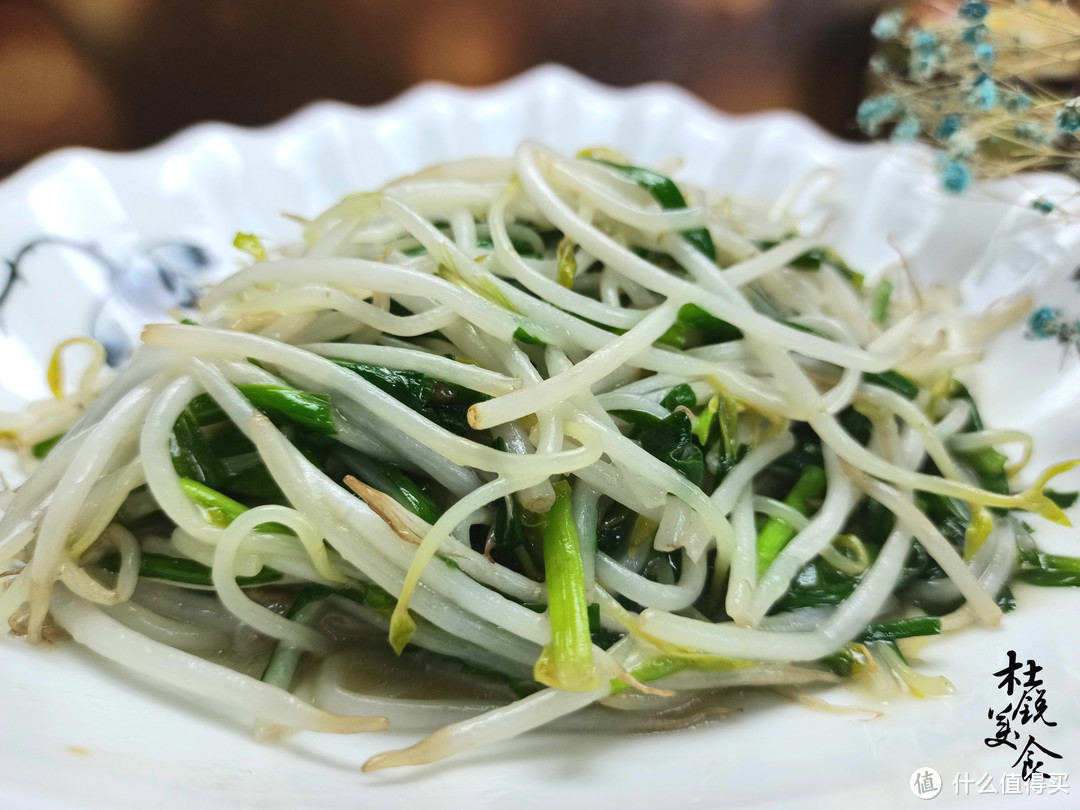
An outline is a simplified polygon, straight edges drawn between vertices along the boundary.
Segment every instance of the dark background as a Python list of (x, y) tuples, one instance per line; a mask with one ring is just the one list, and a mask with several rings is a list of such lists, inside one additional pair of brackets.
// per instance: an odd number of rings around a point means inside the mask
[(373, 0), (0, 0), (0, 177), (44, 152), (69, 144), (128, 150), (148, 145), (192, 123), (210, 118), (253, 126), (273, 121), (314, 100), (333, 99), (364, 105), (387, 100), (417, 82), (435, 79), (471, 85), (493, 83), (539, 63), (559, 62), (613, 86), (660, 79), (680, 84), (722, 109), (735, 112), (784, 107), (802, 111), (836, 134), (852, 137), (854, 111), (862, 92), (870, 24), (884, 3), (877, 0)]

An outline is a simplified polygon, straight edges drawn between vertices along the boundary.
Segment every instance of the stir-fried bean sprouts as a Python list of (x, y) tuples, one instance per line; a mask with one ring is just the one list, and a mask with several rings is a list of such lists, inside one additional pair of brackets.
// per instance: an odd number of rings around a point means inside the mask
[[(0, 554), (5, 564), (0, 616), (38, 643), (57, 625), (86, 647), (134, 671), (248, 714), (265, 731), (288, 728), (347, 733), (399, 728), (434, 732), (410, 748), (375, 755), (363, 770), (434, 761), (575, 715), (567, 728), (660, 728), (708, 715), (704, 696), (733, 686), (785, 687), (857, 677), (875, 660), (919, 693), (944, 692), (947, 683), (918, 675), (893, 641), (1000, 619), (1017, 565), (1051, 579), (1080, 569), (1040, 551), (1006, 509), (1027, 510), (1066, 524), (1065, 496), (1045, 486), (1073, 463), (1050, 467), (1026, 490), (1010, 483), (1032, 457), (1032, 439), (1020, 431), (985, 427), (962, 377), (982, 349), (959, 341), (974, 333), (912, 287), (875, 295), (813, 224), (830, 220), (813, 172), (777, 200), (730, 203), (599, 150), (572, 158), (526, 143), (513, 158), (450, 163), (341, 202), (305, 225), (305, 244), (253, 249), (260, 259), (206, 294), (200, 322), (151, 325), (131, 363), (107, 382), (101, 355), (70, 392), (64, 385), (59, 348), (48, 377), (56, 397), (0, 419), (0, 426), (31, 474), (2, 504)], [(462, 697), (382, 694), (373, 673), (416, 665), (463, 688)], [(993, 328), (1006, 327), (1022, 306), (994, 313)], [(995, 448), (1019, 446), (1015, 462)]]

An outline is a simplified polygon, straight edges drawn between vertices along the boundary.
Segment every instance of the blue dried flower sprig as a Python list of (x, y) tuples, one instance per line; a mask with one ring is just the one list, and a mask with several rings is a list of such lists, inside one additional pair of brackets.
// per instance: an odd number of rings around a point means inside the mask
[(989, 14), (989, 8), (987, 4), (981, 0), (966, 0), (959, 7), (958, 14), (961, 19), (977, 22), (983, 21)]
[[(1080, 98), (1063, 100), (1038, 89), (1037, 77), (1056, 53), (1055, 46), (1022, 47), (1008, 26), (1018, 18), (1039, 12), (1018, 4), (1008, 6), (1009, 16), (995, 23), (997, 10), (981, 0), (965, 0), (958, 5), (956, 18), (925, 26), (914, 23), (898, 10), (881, 15), (871, 29), (880, 46), (868, 65), (873, 84), (879, 90), (862, 101), (856, 116), (857, 125), (871, 137), (887, 136), (900, 143), (922, 138), (937, 146), (939, 178), (944, 189), (953, 192), (964, 191), (975, 178), (995, 178), (1033, 169), (1058, 170), (1080, 175)], [(1064, 32), (1063, 43), (1080, 41), (1080, 15), (1064, 6), (1052, 19)], [(1031, 204), (1033, 210), (1049, 214), (1055, 206), (1044, 200)]]
[(1043, 306), (1034, 310), (1028, 317), (1026, 338), (1040, 340), (1053, 340), (1068, 350), (1074, 348), (1080, 354), (1080, 320), (1070, 320), (1064, 317), (1059, 309), (1048, 306)]

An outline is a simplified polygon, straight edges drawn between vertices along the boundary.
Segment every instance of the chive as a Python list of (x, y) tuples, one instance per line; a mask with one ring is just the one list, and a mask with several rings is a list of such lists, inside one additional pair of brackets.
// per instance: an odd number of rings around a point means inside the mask
[(380, 587), (375, 585), (367, 585), (364, 591), (363, 599), (365, 604), (375, 610), (385, 613), (390, 613), (396, 605), (396, 598), (391, 594)]
[(66, 434), (62, 432), (50, 438), (37, 443), (32, 446), (31, 451), (32, 456), (36, 459), (43, 459), (59, 442)]
[(941, 621), (939, 617), (926, 616), (901, 619), (869, 625), (860, 638), (861, 641), (893, 641), (904, 638), (937, 635), (941, 634)]
[(332, 435), (337, 432), (334, 425), (328, 396), (277, 385), (241, 385), (237, 387), (252, 404), (261, 409), (272, 411), (288, 418), (300, 425), (323, 435)]
[(957, 451), (956, 456), (974, 472), (981, 487), (991, 492), (1002, 494), (1009, 494), (1011, 490), (1009, 484), (1006, 468), (1008, 457), (998, 452), (992, 447), (984, 447), (970, 451)]
[(459, 435), (469, 435), (472, 431), (468, 423), (467, 412), (470, 406), (491, 398), (486, 395), (460, 385), (433, 378), (416, 371), (395, 369), (353, 361), (331, 358), (334, 363), (358, 374), (370, 383), (435, 423)]
[(959, 548), (964, 545), (967, 528), (970, 522), (969, 508), (960, 500), (932, 493), (918, 492), (916, 496), (916, 504), (922, 512), (926, 514), (946, 539)]
[[(306, 624), (314, 619), (322, 602), (329, 597), (338, 596), (371, 607), (368, 597), (369, 592), (386, 592), (374, 585), (343, 588), (310, 583), (300, 591), (284, 616), (291, 620)], [(287, 690), (291, 688), (296, 669), (303, 651), (299, 648), (291, 646), (279, 641), (261, 677), (262, 681)]]
[(513, 337), (520, 342), (531, 345), (546, 345), (545, 341), (528, 333), (524, 328), (518, 327), (515, 331)]
[[(528, 538), (523, 513), (523, 509), (514, 497), (500, 499), (495, 505), (495, 516), (492, 539), (494, 548), (501, 549), (510, 549), (519, 547), (525, 544)], [(541, 609), (546, 611), (546, 603)]]
[[(249, 401), (263, 412), (283, 416), (307, 428), (324, 435), (336, 434), (328, 396), (283, 386), (243, 384), (236, 387)], [(228, 417), (220, 405), (207, 394), (200, 394), (191, 401), (188, 408), (198, 425), (203, 426), (225, 421)]]
[(684, 348), (687, 344), (689, 337), (686, 325), (676, 320), (654, 343), (654, 345), (663, 345), (675, 348)]
[[(667, 656), (657, 656), (640, 665), (632, 670), (631, 674), (637, 681), (644, 683), (669, 676), (687, 668), (688, 662), (684, 660)], [(629, 688), (629, 684), (619, 679), (611, 679), (611, 694), (615, 695)]]
[[(782, 519), (771, 516), (757, 538), (758, 575), (763, 574), (796, 533), (795, 529)], [(809, 509), (808, 501), (819, 498), (825, 492), (826, 478), (825, 471), (820, 467), (812, 465), (806, 467), (785, 499), (785, 503), (806, 515)]]
[(913, 381), (895, 371), (887, 371), (880, 373), (865, 373), (861, 376), (864, 382), (891, 390), (910, 400), (916, 399), (919, 393), (919, 386)]
[[(705, 671), (726, 671), (734, 669), (752, 668), (756, 665), (747, 661), (708, 655), (691, 655), (684, 657), (676, 657), (665, 655), (660, 655), (645, 662), (632, 670), (631, 675), (638, 681), (643, 683), (670, 676), (685, 669), (693, 669)], [(611, 694), (617, 694), (628, 688), (628, 684), (618, 679), (611, 679)]]
[[(213, 587), (212, 569), (194, 560), (153, 553), (144, 553), (140, 556), (139, 577), (154, 579), (201, 587)], [(257, 574), (249, 577), (236, 577), (236, 583), (243, 587), (261, 585), (279, 581), (283, 577), (282, 573), (265, 565)], [(101, 564), (103, 568), (111, 573), (119, 571), (120, 559), (118, 554), (110, 554), (102, 559)]]
[[(510, 241), (515, 251), (523, 258), (542, 258), (530, 242), (511, 236)], [(476, 240), (476, 247), (482, 249), (494, 249), (494, 243), (490, 236), (478, 236)], [(422, 253), (416, 254), (407, 251), (406, 255), (421, 255), (426, 252), (426, 248)]]
[[(686, 200), (678, 187), (671, 179), (650, 170), (639, 167), (623, 165), (595, 158), (585, 158), (618, 171), (633, 180), (652, 195), (658, 204), (666, 210), (687, 208)], [(708, 230), (704, 228), (698, 228), (682, 231), (683, 238), (713, 262), (717, 259), (715, 247)]]
[(967, 426), (966, 424), (962, 432), (976, 432), (984, 430), (984, 424), (976, 402), (965, 385), (953, 379), (951, 387), (949, 398), (954, 399), (959, 399), (964, 401), (970, 406), (970, 415)]
[(851, 677), (853, 668), (853, 655), (845, 646), (845, 648), (830, 654), (819, 661), (835, 674), (842, 677)]
[(187, 408), (199, 426), (211, 425), (228, 420), (225, 412), (209, 394), (204, 393), (198, 395), (192, 399)]
[[(851, 268), (840, 255), (830, 248), (819, 247), (808, 250), (791, 261), (788, 266), (797, 269), (807, 271), (818, 271), (823, 264), (828, 264), (840, 272), (856, 290), (862, 289), (865, 281), (865, 276)], [(781, 243), (776, 240), (759, 240), (756, 244), (762, 251), (767, 250)]]
[(548, 513), (543, 533), (543, 552), (548, 593), (551, 630), (551, 642), (545, 646), (534, 667), (534, 678), (541, 683), (568, 691), (583, 692), (593, 689), (598, 685), (598, 677), (594, 669), (586, 591), (579, 541), (571, 507), (571, 488), (564, 479), (554, 484), (556, 499)]
[(887, 317), (893, 288), (892, 282), (884, 278), (876, 287), (872, 303), (872, 311), (871, 315), (872, 321), (876, 324), (884, 323)]
[[(275, 645), (274, 650), (261, 676), (262, 681), (287, 691), (291, 690), (297, 667), (304, 651), (300, 648), (278, 641)], [(314, 620), (325, 598), (330, 595), (331, 589), (315, 583), (302, 589), (284, 616), (288, 619), (306, 625)]]
[(594, 633), (602, 629), (601, 626), (600, 615), (600, 605), (597, 603), (590, 603), (587, 607), (587, 612), (590, 632)]
[(1080, 558), (1051, 554), (1035, 549), (1021, 551), (1022, 567), (1017, 576), (1022, 582), (1042, 587), (1080, 587)]
[(179, 415), (170, 434), (169, 447), (175, 470), (179, 476), (212, 486), (218, 486), (226, 476), (225, 469), (209, 446), (202, 433), (194, 416), (186, 410)]
[(389, 463), (371, 458), (353, 448), (343, 447), (334, 447), (332, 452), (347, 469), (352, 474), (369, 486), (386, 494), (429, 524), (434, 524), (443, 513), (414, 480)]
[(840, 583), (809, 588), (791, 588), (776, 602), (774, 610), (778, 612), (784, 612), (800, 608), (839, 605), (852, 595), (856, 585), (856, 580), (846, 583)]
[(1022, 570), (1016, 575), (1020, 580), (1031, 585), (1042, 587), (1080, 587), (1080, 571), (1032, 569), (1028, 570)]
[[(205, 510), (211, 523), (220, 527), (227, 526), (243, 513), (248, 511), (248, 507), (197, 481), (183, 477), (179, 479), (182, 490), (191, 501)], [(256, 531), (289, 534), (293, 534), (292, 529), (277, 523), (268, 523), (257, 526)]]

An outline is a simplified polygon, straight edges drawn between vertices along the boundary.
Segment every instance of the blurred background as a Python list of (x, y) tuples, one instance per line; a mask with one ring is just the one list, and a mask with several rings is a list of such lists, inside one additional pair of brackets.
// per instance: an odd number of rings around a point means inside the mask
[(682, 85), (723, 110), (738, 112), (784, 107), (799, 110), (840, 136), (855, 137), (854, 114), (861, 95), (872, 20), (886, 3), (873, 0), (312, 0), (0, 0), (0, 177), (41, 154), (66, 144), (128, 150), (148, 145), (192, 123), (211, 118), (250, 126), (271, 122), (312, 101), (329, 98), (366, 106), (386, 100), (418, 82), (434, 79), (469, 85), (493, 83), (540, 63), (560, 62), (603, 82), (621, 86), (659, 79)]

